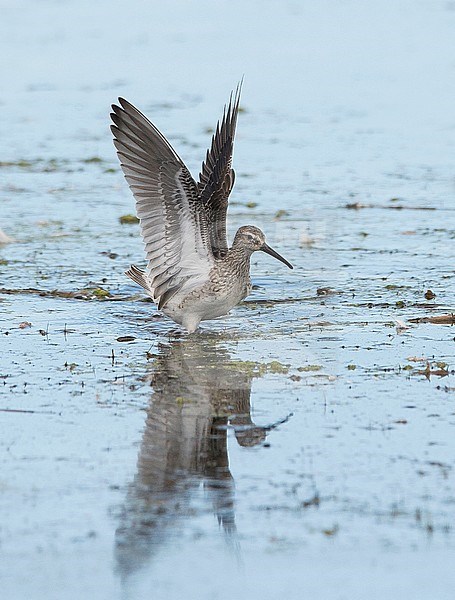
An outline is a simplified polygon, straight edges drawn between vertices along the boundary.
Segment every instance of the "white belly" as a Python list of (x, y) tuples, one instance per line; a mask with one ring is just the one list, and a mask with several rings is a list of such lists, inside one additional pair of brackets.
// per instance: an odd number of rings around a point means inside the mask
[(219, 289), (201, 288), (190, 292), (182, 290), (172, 298), (163, 310), (164, 313), (178, 323), (182, 325), (190, 332), (196, 331), (200, 321), (213, 319), (225, 315), (244, 298), (251, 292), (251, 284), (249, 280), (246, 284), (237, 282), (230, 286), (223, 286)]

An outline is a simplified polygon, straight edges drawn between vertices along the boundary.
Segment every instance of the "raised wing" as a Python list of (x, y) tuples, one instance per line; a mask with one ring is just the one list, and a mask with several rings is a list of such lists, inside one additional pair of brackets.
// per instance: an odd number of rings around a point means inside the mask
[(198, 189), (207, 217), (210, 243), (213, 254), (218, 258), (224, 256), (228, 250), (226, 226), (226, 219), (228, 203), (228, 198), (234, 184), (235, 174), (231, 167), (232, 161), (233, 145), (240, 99), (241, 83), (237, 87), (235, 94), (231, 98), (227, 109), (225, 108), (221, 124), (218, 122), (211, 146), (202, 165), (201, 172), (199, 176)]
[(145, 288), (161, 308), (188, 282), (188, 286), (205, 284), (215, 260), (210, 248), (205, 212), (199, 198), (197, 187), (187, 168), (161, 133), (142, 113), (126, 100), (119, 98), (120, 106), (113, 105), (111, 130), (124, 175), (134, 195), (148, 262), (145, 274), (135, 267), (126, 273)]

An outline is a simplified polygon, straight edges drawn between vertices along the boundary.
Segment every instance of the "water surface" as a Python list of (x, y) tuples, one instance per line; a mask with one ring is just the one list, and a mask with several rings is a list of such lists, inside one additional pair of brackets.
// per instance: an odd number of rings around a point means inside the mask
[[(1, 39), (3, 84), (1, 94), (0, 227), (15, 242), (0, 246), (0, 457), (0, 578), (7, 599), (204, 598), (451, 598), (453, 593), (455, 493), (454, 327), (450, 322), (414, 322), (454, 313), (454, 46), (455, 9), (450, 2), (399, 1), (385, 9), (383, 2), (165, 2), (62, 2), (22, 0), (3, 6)], [(121, 94), (139, 106), (163, 130), (196, 176), (224, 102), (242, 75), (246, 74), (234, 161), (237, 176), (229, 219), (230, 237), (241, 224), (256, 224), (266, 232), (269, 243), (296, 266), (292, 272), (264, 254), (253, 256), (253, 294), (226, 318), (208, 323), (194, 336), (182, 336), (122, 273), (131, 263), (144, 261), (137, 225), (121, 225), (119, 218), (134, 211), (133, 200), (118, 167), (108, 128), (109, 105)]]

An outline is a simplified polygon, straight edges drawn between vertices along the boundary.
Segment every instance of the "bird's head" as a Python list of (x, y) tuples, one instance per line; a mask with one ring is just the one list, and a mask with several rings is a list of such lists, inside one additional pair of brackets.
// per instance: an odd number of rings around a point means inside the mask
[(268, 245), (267, 246), (265, 235), (260, 229), (254, 226), (248, 225), (240, 227), (236, 233), (233, 246), (236, 247), (241, 247), (252, 253), (256, 251), (262, 251), (281, 261), (291, 269), (294, 267), (285, 259)]

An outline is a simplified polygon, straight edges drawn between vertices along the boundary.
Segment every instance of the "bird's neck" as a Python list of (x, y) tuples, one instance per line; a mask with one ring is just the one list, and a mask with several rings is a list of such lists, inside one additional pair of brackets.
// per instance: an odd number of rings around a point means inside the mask
[(238, 246), (234, 244), (229, 250), (225, 258), (227, 260), (232, 264), (237, 264), (240, 268), (244, 268), (247, 270), (249, 270), (251, 256), (252, 252), (248, 249), (243, 246)]

